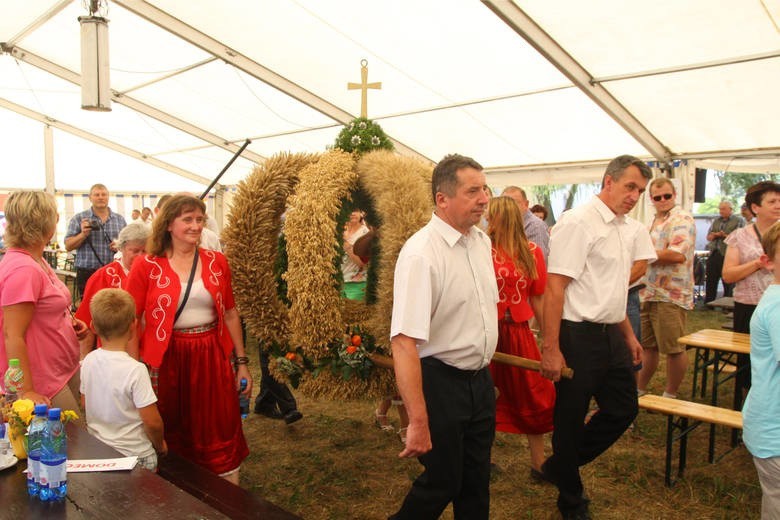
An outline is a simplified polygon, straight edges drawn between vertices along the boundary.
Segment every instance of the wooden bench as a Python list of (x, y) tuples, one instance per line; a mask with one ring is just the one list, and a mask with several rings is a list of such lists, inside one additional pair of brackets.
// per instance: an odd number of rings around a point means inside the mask
[(296, 520), (300, 517), (279, 507), (249, 491), (235, 485), (174, 453), (170, 453), (158, 460), (158, 475), (194, 497), (233, 519), (244, 520), (260, 518), (270, 520)]
[[(719, 425), (734, 429), (742, 429), (742, 416), (741, 412), (698, 403), (654, 395), (647, 394), (639, 397), (639, 407), (646, 410), (661, 413), (667, 416), (666, 452), (665, 469), (665, 482), (667, 486), (671, 487), (677, 479), (683, 476), (686, 463), (687, 447), (687, 435), (701, 424), (706, 423), (710, 424), (710, 430), (708, 459), (711, 464), (715, 462), (715, 444), (714, 428)], [(677, 475), (675, 479), (671, 478), (672, 466), (673, 442), (680, 440)]]

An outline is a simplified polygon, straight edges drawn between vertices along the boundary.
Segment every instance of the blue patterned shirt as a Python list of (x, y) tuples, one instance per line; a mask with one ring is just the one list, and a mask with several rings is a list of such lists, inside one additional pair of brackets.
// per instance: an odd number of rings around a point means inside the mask
[[(89, 236), (76, 251), (75, 264), (76, 269), (97, 269), (113, 261), (114, 253), (110, 247), (111, 242), (117, 238), (119, 233), (126, 225), (125, 218), (109, 209), (109, 216), (100, 229), (93, 228)], [(69, 223), (65, 239), (78, 235), (81, 231), (81, 219), (99, 219), (90, 208), (73, 216)]]
[(523, 216), (524, 228), (525, 233), (528, 240), (538, 245), (542, 251), (546, 262), (549, 254), (549, 244), (550, 234), (549, 229), (546, 223), (535, 215), (530, 210), (526, 210)]

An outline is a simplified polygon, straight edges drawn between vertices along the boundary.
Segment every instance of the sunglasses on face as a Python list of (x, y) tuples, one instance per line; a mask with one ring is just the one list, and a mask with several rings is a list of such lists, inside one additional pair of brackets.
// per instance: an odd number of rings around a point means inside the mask
[(670, 200), (673, 196), (673, 194), (669, 193), (665, 193), (665, 194), (653, 196), (652, 199), (657, 202), (659, 202), (663, 199), (664, 200)]

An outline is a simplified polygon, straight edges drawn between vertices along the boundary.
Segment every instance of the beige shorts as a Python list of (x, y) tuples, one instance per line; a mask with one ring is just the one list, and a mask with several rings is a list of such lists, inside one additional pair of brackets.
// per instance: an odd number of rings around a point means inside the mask
[(685, 346), (679, 344), (677, 340), (684, 335), (688, 311), (673, 303), (652, 301), (642, 303), (640, 312), (642, 344), (643, 349), (658, 349), (661, 354), (677, 354), (685, 351)]

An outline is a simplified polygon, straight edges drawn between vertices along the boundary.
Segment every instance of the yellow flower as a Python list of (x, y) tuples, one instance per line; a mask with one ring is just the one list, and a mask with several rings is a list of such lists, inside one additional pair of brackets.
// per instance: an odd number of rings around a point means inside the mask
[(22, 422), (26, 425), (30, 423), (33, 414), (34, 408), (34, 401), (27, 399), (19, 399), (13, 403), (12, 408), (13, 411)]
[(65, 423), (72, 420), (77, 420), (79, 417), (75, 411), (71, 410), (64, 410), (63, 413), (62, 421)]

